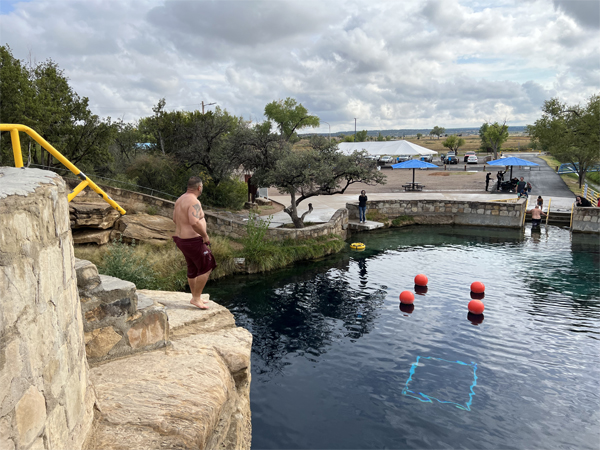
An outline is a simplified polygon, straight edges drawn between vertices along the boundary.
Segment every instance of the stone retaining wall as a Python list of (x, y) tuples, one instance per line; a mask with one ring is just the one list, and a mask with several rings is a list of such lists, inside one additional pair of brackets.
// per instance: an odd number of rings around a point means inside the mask
[[(139, 193), (106, 186), (100, 186), (110, 197), (128, 211), (137, 212), (148, 212), (149, 208), (153, 209), (153, 213), (171, 219), (173, 214), (174, 202)], [(302, 229), (273, 228), (268, 230), (267, 235), (272, 239), (278, 240), (293, 239), (303, 239), (314, 238), (331, 234), (337, 234), (345, 238), (348, 220), (346, 209), (339, 209), (327, 223), (316, 225)], [(222, 235), (234, 238), (240, 238), (246, 235), (246, 222), (224, 217), (213, 211), (205, 210), (205, 214), (208, 226), (209, 235), (214, 234)], [(85, 200), (96, 201), (100, 197), (93, 191), (87, 188), (76, 197)], [(77, 181), (68, 179), (68, 183), (72, 188), (77, 185)]]
[(594, 207), (575, 207), (573, 213), (572, 231), (594, 233), (600, 233), (600, 208)]
[[(402, 216), (412, 216), (417, 224), (451, 224), (521, 228), (526, 205), (525, 200), (520, 200), (516, 203), (445, 200), (422, 200), (380, 200), (368, 202), (367, 212), (376, 211), (389, 219), (393, 219)], [(358, 203), (346, 203), (350, 219), (358, 220)]]
[(56, 173), (35, 169), (4, 168), (0, 169), (0, 449), (80, 449), (92, 423), (95, 394), (89, 380), (83, 333), (83, 326), (75, 272), (65, 183)]

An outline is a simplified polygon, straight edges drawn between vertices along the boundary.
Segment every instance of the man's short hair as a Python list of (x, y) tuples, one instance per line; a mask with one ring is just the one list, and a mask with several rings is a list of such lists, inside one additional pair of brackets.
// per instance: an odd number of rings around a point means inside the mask
[(194, 189), (198, 188), (198, 186), (203, 184), (203, 182), (201, 178), (197, 176), (193, 176), (189, 178), (187, 185), (187, 189)]

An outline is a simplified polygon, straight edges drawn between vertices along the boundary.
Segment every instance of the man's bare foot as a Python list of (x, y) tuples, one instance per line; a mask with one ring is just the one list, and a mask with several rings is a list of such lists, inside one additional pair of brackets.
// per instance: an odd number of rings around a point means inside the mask
[(205, 310), (209, 309), (209, 307), (204, 304), (206, 303), (201, 300), (203, 299), (197, 299), (191, 298), (193, 299), (189, 302), (193, 305), (200, 309)]

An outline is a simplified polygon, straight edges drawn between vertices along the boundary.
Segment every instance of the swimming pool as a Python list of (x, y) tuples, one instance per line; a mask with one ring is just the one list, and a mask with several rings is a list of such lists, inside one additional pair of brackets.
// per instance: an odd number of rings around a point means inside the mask
[[(597, 448), (600, 440), (600, 325), (599, 242), (597, 236), (579, 235), (554, 227), (533, 236), (529, 231), (459, 227), (414, 227), (355, 235), (352, 240), (366, 243), (366, 251), (347, 251), (325, 259), (267, 275), (236, 277), (210, 285), (211, 296), (234, 312), (237, 323), (253, 333), (251, 400), (254, 448)], [(477, 280), (486, 284), (484, 321), (478, 323), (467, 318), (471, 282)], [(416, 295), (414, 310), (399, 307), (398, 294), (405, 289), (413, 290), (414, 276), (420, 272), (430, 277), (426, 295)]]

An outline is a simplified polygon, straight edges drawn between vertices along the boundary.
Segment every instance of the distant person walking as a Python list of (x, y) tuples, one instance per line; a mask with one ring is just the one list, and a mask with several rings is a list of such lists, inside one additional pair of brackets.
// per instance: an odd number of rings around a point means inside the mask
[(173, 240), (186, 259), (187, 267), (187, 278), (192, 294), (191, 304), (201, 309), (208, 309), (201, 297), (202, 292), (212, 270), (217, 266), (209, 246), (210, 244), (205, 216), (198, 198), (202, 194), (203, 184), (201, 177), (193, 176), (188, 179), (187, 190), (175, 203), (173, 218), (176, 228)]
[(486, 175), (486, 191), (488, 191), (489, 184), (491, 179), (491, 174), (489, 171)]
[(536, 205), (540, 207), (541, 210), (543, 207), (543, 202), (544, 202), (542, 197), (540, 196), (538, 196), (536, 204), (538, 204)]
[(365, 223), (366, 221), (366, 211), (367, 201), (368, 199), (365, 190), (362, 190), (359, 196), (359, 223)]
[(503, 179), (503, 173), (500, 171), (498, 171), (497, 174), (497, 190), (501, 190), (500, 189)]

